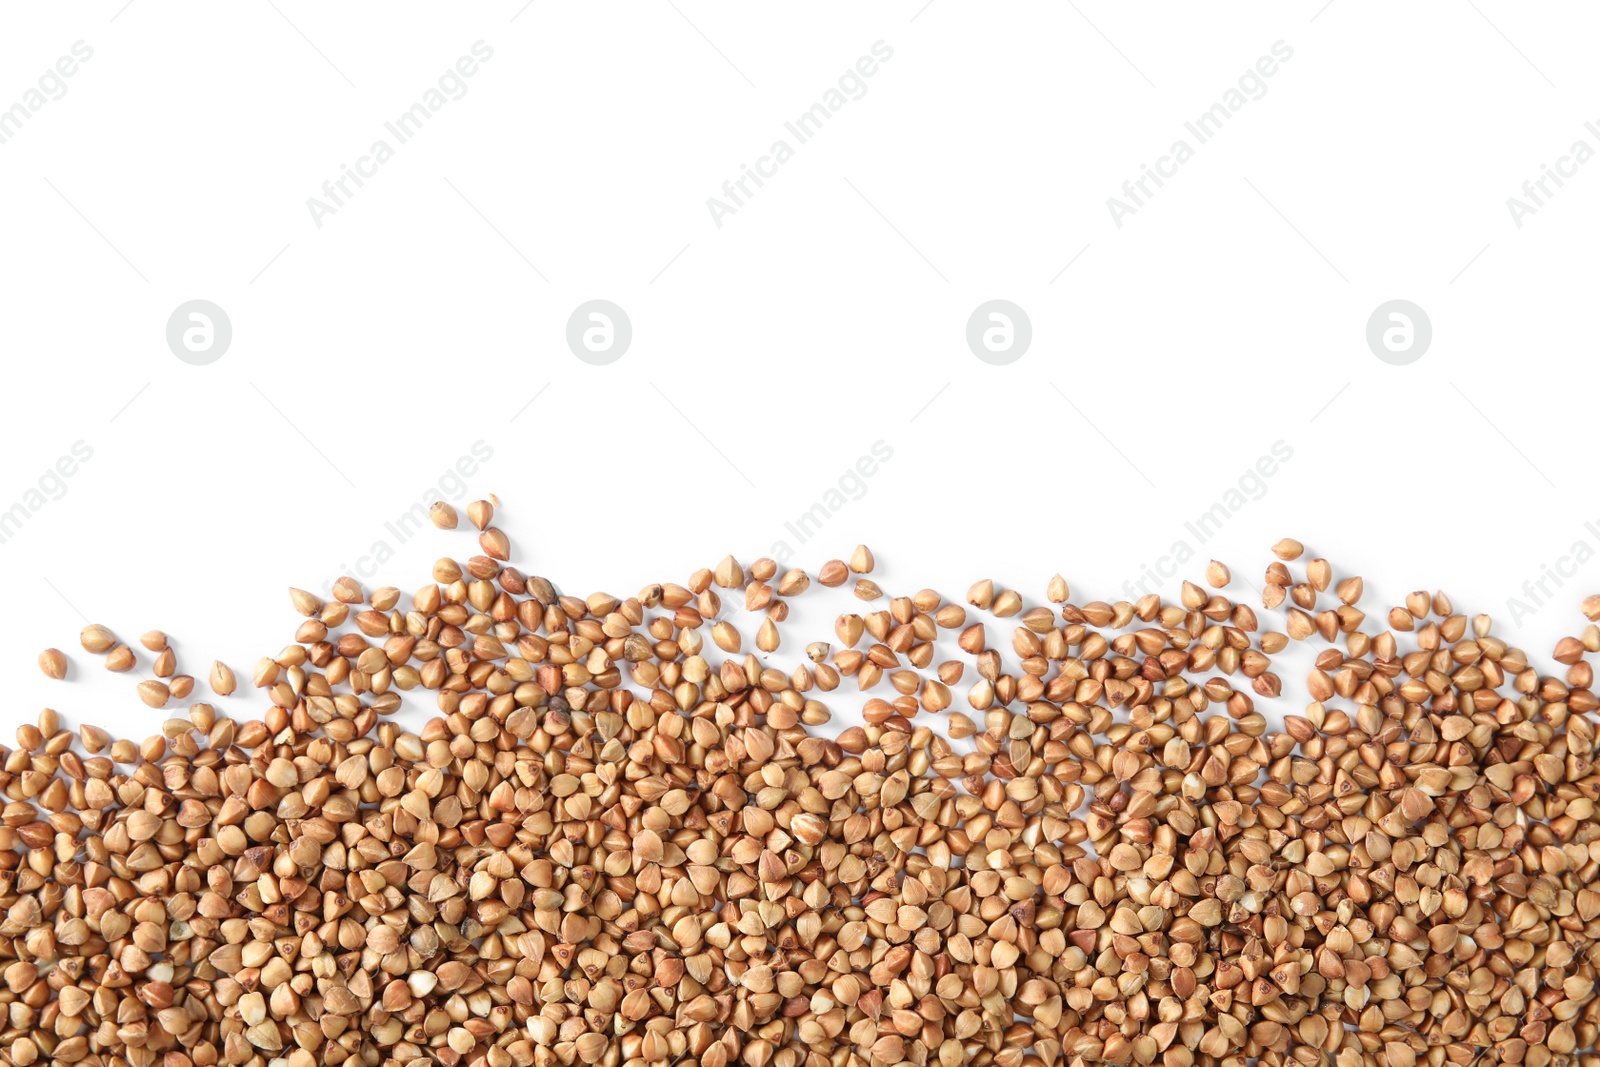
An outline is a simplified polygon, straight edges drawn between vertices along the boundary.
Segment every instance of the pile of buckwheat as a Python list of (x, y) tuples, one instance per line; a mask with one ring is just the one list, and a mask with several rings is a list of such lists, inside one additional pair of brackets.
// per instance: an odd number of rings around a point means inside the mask
[[(292, 590), (302, 622), (291, 644), (251, 672), (271, 709), (245, 722), (199, 702), (140, 744), (44, 712), (3, 756), (0, 844), (0, 1058), (10, 1064), (99, 1064), (138, 1067), (569, 1064), (794, 1067), (1120, 1064), (1414, 1066), (1598, 1064), (1600, 934), (1593, 672), (1600, 627), (1560, 641), (1548, 675), (1441, 594), (1416, 593), (1375, 621), (1358, 608), (1363, 584), (1279, 542), (1262, 597), (1277, 630), (1219, 592), (1232, 578), (1217, 562), (1177, 600), (1076, 604), (1058, 576), (1040, 604), (983, 580), (961, 600), (880, 590), (866, 548), (813, 574), (730, 558), (677, 584), (578, 599), (508, 565), (510, 546), (485, 500), (468, 508), (483, 554), (440, 562), (414, 595), (338, 580), (330, 601)], [(852, 587), (860, 603), (786, 670), (775, 665), (789, 602), (814, 584)], [(153, 708), (194, 692), (163, 633), (139, 639), (155, 658), (137, 692)], [(1298, 641), (1318, 642), (1303, 694), (1286, 697), (1271, 657)], [(81, 643), (114, 671), (138, 670), (140, 657), (105, 627), (89, 626)], [(402, 697), (437, 708), (418, 734), (398, 727)], [(848, 691), (851, 722), (822, 731), (832, 693)], [(67, 677), (71, 661), (52, 648), (39, 661), (51, 677)], [(1276, 733), (1256, 705), (1272, 699), (1290, 712)], [(224, 698), (238, 683), (220, 662), (208, 682)], [(724, 598), (740, 598), (755, 627), (736, 627)], [(438, 504), (434, 523), (455, 528), (455, 509)]]

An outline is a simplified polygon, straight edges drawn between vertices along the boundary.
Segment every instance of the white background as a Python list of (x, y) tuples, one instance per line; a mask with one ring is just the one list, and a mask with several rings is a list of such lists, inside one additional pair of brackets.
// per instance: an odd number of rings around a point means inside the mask
[[(76, 645), (87, 617), (130, 637), (155, 626), (176, 635), (183, 671), (223, 658), (241, 672), (288, 641), (295, 623), (284, 587), (319, 588), (384, 540), (397, 553), (376, 581), (416, 589), (433, 558), (477, 551), (464, 532), (397, 540), (385, 529), (480, 440), (493, 451), (455, 502), (497, 492), (518, 565), (580, 595), (684, 578), (731, 551), (747, 562), (784, 540), (808, 570), (866, 540), (892, 593), (933, 585), (954, 596), (985, 575), (1039, 599), (1052, 572), (1066, 575), (1077, 599), (1112, 598), (1183, 538), (1198, 552), (1185, 578), (1215, 554), (1258, 585), (1270, 543), (1289, 533), (1367, 582), (1373, 622), (1408, 589), (1441, 587), (1538, 654), (1583, 624), (1576, 603), (1600, 584), (1600, 559), (1580, 568), (1540, 611), (1512, 627), (1507, 601), (1581, 539), (1600, 548), (1589, 470), (1595, 387), (1592, 317), (1600, 162), (1582, 169), (1519, 229), (1505, 203), (1600, 120), (1592, 47), (1600, 14), (1578, 4), (1301, 2), (1141, 8), (1106, 3), (981, 5), (945, 0), (775, 8), (681, 0), (583, 6), (542, 1), (437, 6), (111, 2), (6, 6), (0, 25), (0, 109), (19, 102), (78, 40), (94, 55), (0, 147), (6, 418), (0, 422), (0, 509), (27, 506), (28, 520), (1, 545), (12, 606), (0, 619), (13, 685), (6, 725), (44, 705), (142, 737), (161, 719)], [(1105, 202), (1158, 157), (1281, 40), (1294, 54), (1145, 207), (1115, 226)], [(481, 40), (494, 55), (365, 186), (317, 227), (306, 205)], [(880, 40), (894, 55), (738, 212), (715, 224), (705, 202), (761, 155)], [(1016, 301), (1032, 318), (1032, 347), (1008, 367), (980, 363), (964, 343), (967, 316), (992, 297)], [(1417, 302), (1433, 320), (1433, 346), (1409, 367), (1380, 363), (1363, 336), (1372, 309), (1395, 297)], [(195, 297), (217, 302), (232, 318), (232, 347), (208, 367), (180, 363), (164, 340), (168, 315)], [(596, 368), (567, 351), (566, 318), (592, 297), (625, 307), (635, 336), (620, 361)], [(1184, 530), (1281, 439), (1294, 457), (1204, 546)], [(807, 543), (785, 533), (879, 439), (894, 457)], [(79, 440), (94, 456), (37, 508), (28, 491)], [(33, 659), (48, 644), (73, 655), (73, 688), (43, 679)], [(830, 607), (788, 638), (780, 662), (829, 632)]]

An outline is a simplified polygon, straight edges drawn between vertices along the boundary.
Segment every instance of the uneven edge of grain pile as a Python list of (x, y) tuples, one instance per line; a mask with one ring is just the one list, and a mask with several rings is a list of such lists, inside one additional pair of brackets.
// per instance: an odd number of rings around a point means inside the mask
[[(677, 584), (579, 600), (515, 569), (491, 500), (467, 508), (482, 554), (435, 564), (431, 581), (409, 596), (340, 579), (329, 601), (292, 589), (302, 622), (291, 644), (250, 672), (270, 710), (241, 722), (197, 702), (141, 744), (44, 712), (3, 755), (0, 831), (0, 1058), (9, 1064), (288, 1065), (746, 1064), (750, 1067), (1124, 1063), (1190, 1065), (1598, 1064), (1595, 982), (1600, 913), (1591, 655), (1600, 649), (1600, 627), (1560, 641), (1551, 675), (1440, 594), (1416, 593), (1378, 619), (1361, 610), (1362, 581), (1279, 541), (1258, 611), (1225, 596), (1233, 577), (1215, 561), (1176, 600), (1076, 604), (1058, 576), (1040, 603), (982, 580), (961, 599), (882, 591), (866, 548), (807, 572), (730, 558)], [(198, 687), (159, 630), (140, 637), (146, 660), (104, 626), (89, 626), (80, 643), (109, 670), (138, 672), (137, 694), (151, 708), (186, 702)], [(858, 602), (787, 671), (773, 667), (790, 601), (814, 585), (850, 588)], [(1271, 658), (1296, 641), (1313, 645), (1314, 669), (1288, 696)], [(437, 710), (418, 734), (395, 724), (401, 696)], [(218, 698), (234, 693), (238, 678), (220, 661), (207, 674)], [(55, 679), (76, 669), (62, 651), (46, 649), (39, 666)], [(1275, 733), (1256, 705), (1264, 697), (1293, 712)], [(832, 739), (818, 733), (833, 703), (849, 724)], [(437, 504), (434, 523), (454, 529), (456, 510)]]

